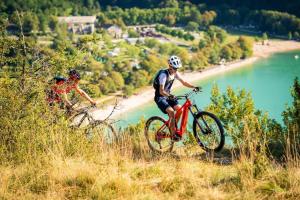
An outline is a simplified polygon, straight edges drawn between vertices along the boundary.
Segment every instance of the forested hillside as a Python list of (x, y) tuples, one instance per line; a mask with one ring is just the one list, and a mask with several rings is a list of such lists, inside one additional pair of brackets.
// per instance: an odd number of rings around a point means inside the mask
[(175, 0), (153, 1), (146, 0), (136, 1), (102, 1), (90, 0), (62, 1), (52, 0), (50, 1), (36, 0), (15, 1), (5, 0), (0, 3), (0, 10), (2, 17), (9, 17), (10, 22), (14, 23), (13, 13), (17, 10), (27, 12), (31, 19), (39, 23), (41, 28), (52, 20), (50, 16), (87, 15), (97, 15), (99, 20), (99, 25), (105, 23), (111, 23), (113, 19), (118, 20), (119, 24), (125, 23), (127, 25), (154, 23), (161, 23), (173, 26), (186, 26), (193, 21), (201, 30), (210, 24), (233, 25), (254, 26), (256, 31), (268, 32), (272, 34), (276, 34), (291, 38), (299, 39), (300, 32), (299, 28), (300, 20), (295, 16), (299, 16), (300, 5), (299, 0), (294, 0), (288, 3), (283, 3), (277, 0), (269, 1), (230, 1), (226, 0), (222, 1), (179, 1)]

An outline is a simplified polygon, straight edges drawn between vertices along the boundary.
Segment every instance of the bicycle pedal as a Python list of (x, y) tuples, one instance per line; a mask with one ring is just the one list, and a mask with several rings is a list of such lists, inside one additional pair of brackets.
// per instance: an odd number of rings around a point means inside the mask
[(171, 137), (170, 133), (166, 132), (158, 132), (155, 137), (155, 139), (158, 143), (159, 142), (165, 139), (172, 139), (172, 135)]
[(158, 134), (159, 136), (163, 136), (164, 137), (170, 135), (168, 133), (164, 132), (159, 132)]
[(176, 142), (180, 141), (182, 138), (179, 134), (175, 133), (172, 137), (172, 140)]

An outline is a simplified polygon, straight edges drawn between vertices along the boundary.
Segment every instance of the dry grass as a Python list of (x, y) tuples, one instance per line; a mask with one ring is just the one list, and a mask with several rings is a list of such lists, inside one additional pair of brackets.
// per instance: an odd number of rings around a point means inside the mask
[(0, 199), (201, 199), (300, 199), (300, 168), (294, 166), (282, 167), (273, 163), (266, 166), (263, 173), (258, 177), (254, 177), (255, 164), (249, 160), (245, 159), (237, 160), (232, 163), (223, 165), (210, 159), (205, 159), (205, 154), (199, 149), (194, 154), (185, 152), (181, 148), (177, 148), (176, 154), (154, 156), (148, 149), (143, 137), (131, 136), (125, 136), (121, 142), (112, 146), (95, 146), (102, 149), (96, 154), (90, 156), (69, 156), (65, 157), (54, 154), (45, 155), (40, 161), (32, 163), (24, 163), (16, 166), (8, 165), (0, 167)]

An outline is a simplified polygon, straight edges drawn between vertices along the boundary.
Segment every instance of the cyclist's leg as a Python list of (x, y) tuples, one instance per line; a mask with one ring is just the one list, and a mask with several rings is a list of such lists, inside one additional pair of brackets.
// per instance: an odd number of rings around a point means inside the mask
[(181, 139), (181, 134), (176, 131), (178, 131), (176, 125), (176, 120), (175, 115), (176, 117), (175, 113), (178, 111), (179, 112), (183, 112), (181, 111), (183, 110), (179, 111), (181, 107), (181, 104), (180, 106), (178, 100), (167, 100), (169, 105), (173, 108), (174, 112), (174, 129), (175, 131), (173, 133), (174, 140), (177, 141)]
[(166, 97), (159, 97), (155, 98), (155, 101), (160, 110), (165, 114), (169, 114), (166, 112), (166, 109), (170, 106), (168, 102), (167, 101)]
[(174, 109), (170, 106), (169, 105), (165, 111), (168, 113), (170, 121), (170, 128), (173, 135), (174, 135), (176, 130), (175, 127), (175, 113)]
[(175, 111), (178, 111), (181, 107), (181, 105), (177, 105), (173, 107)]
[(159, 98), (155, 98), (155, 101), (160, 110), (164, 113), (169, 115), (170, 121), (170, 125), (171, 133), (173, 134), (175, 131), (175, 121), (173, 119), (175, 115), (174, 109), (173, 109), (171, 105), (170, 106), (166, 97), (157, 97)]
[(169, 100), (166, 99), (166, 97), (160, 97), (156, 99), (155, 100), (155, 101), (157, 105), (163, 113), (167, 114), (169, 115), (170, 123), (170, 127), (171, 133), (175, 139), (175, 140), (179, 139), (178, 140), (181, 138), (176, 138), (176, 126), (175, 115), (176, 111), (172, 107), (178, 104), (178, 101), (172, 102), (170, 102), (171, 104), (170, 106), (169, 101)]
[(181, 106), (178, 101), (179, 100), (167, 100), (168, 104), (176, 111), (178, 111), (181, 107)]

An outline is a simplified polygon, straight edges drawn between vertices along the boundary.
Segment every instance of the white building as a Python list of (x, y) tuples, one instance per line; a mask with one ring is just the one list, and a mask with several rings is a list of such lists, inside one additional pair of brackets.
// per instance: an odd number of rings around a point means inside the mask
[(58, 22), (61, 23), (66, 23), (68, 28), (68, 31), (75, 33), (82, 34), (89, 34), (94, 32), (95, 30), (95, 28), (96, 16), (70, 16), (66, 17), (58, 17)]

